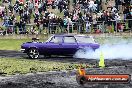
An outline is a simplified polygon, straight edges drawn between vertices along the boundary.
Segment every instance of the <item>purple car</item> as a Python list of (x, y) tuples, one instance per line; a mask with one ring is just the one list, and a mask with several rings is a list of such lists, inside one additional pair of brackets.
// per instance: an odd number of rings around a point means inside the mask
[(30, 57), (28, 58), (39, 58), (39, 55), (49, 56), (54, 55), (64, 55), (62, 56), (69, 55), (73, 55), (79, 50), (83, 51), (84, 52), (85, 52), (85, 48), (88, 47), (89, 47), (94, 50), (98, 48), (99, 48), (100, 45), (97, 43), (95, 41), (92, 37), (80, 35), (70, 35), (67, 34), (63, 35), (54, 35), (49, 38), (46, 42), (38, 42), (36, 41), (23, 43), (21, 46), (21, 51), (24, 53), (28, 53), (26, 54)]

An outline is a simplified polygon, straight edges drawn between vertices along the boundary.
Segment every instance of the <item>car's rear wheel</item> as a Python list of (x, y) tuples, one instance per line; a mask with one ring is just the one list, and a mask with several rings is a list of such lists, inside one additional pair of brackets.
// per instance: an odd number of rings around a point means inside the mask
[(29, 58), (34, 59), (40, 58), (39, 57), (39, 53), (37, 49), (36, 48), (33, 48), (29, 49), (28, 53), (27, 53), (29, 57)]
[(73, 58), (82, 58), (82, 56), (86, 54), (86, 50), (82, 48), (80, 50), (79, 48), (73, 56)]

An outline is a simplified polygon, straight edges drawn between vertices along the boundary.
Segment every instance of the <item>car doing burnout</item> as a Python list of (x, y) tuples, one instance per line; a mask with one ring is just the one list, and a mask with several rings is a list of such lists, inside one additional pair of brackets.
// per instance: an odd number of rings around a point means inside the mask
[(30, 57), (28, 58), (39, 58), (39, 55), (49, 56), (54, 55), (60, 55), (64, 56), (69, 55), (74, 55), (78, 50), (82, 50), (80, 51), (86, 52), (85, 48), (88, 47), (89, 47), (93, 50), (97, 49), (98, 47), (99, 49), (99, 44), (95, 42), (96, 41), (92, 38), (94, 37), (79, 35), (70, 35), (66, 34), (68, 35), (54, 35), (49, 38), (46, 42), (41, 42), (35, 41), (23, 43), (21, 46), (21, 51), (24, 53), (28, 53), (26, 54)]

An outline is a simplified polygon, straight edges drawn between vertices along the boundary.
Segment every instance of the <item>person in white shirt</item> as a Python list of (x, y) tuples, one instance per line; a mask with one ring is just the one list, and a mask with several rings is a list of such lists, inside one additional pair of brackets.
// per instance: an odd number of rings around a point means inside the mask
[(72, 26), (72, 23), (71, 18), (69, 18), (68, 16), (66, 17), (68, 22), (67, 25), (67, 30), (69, 34), (70, 31), (70, 26)]
[(95, 5), (93, 0), (90, 0), (89, 3), (89, 7), (88, 7), (90, 12), (96, 11), (97, 9), (97, 5), (96, 3)]
[(50, 17), (50, 19), (54, 17), (55, 17), (55, 15), (52, 11), (48, 16)]
[(121, 18), (119, 14), (117, 12), (115, 15), (115, 20), (117, 21), (121, 20)]
[(86, 33), (90, 32), (91, 26), (90, 22), (88, 21), (87, 20), (86, 27)]

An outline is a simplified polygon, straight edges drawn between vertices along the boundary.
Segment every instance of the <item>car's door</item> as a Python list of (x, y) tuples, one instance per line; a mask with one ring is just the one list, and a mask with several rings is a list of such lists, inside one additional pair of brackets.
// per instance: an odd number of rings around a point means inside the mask
[(47, 42), (46, 47), (46, 53), (49, 54), (53, 55), (60, 54), (61, 54), (62, 50), (62, 36), (54, 36), (54, 38), (53, 36), (49, 42)]
[(64, 54), (75, 54), (76, 50), (77, 52), (78, 45), (76, 40), (74, 36), (65, 36), (63, 37), (63, 41), (62, 45), (64, 50), (63, 51)]

